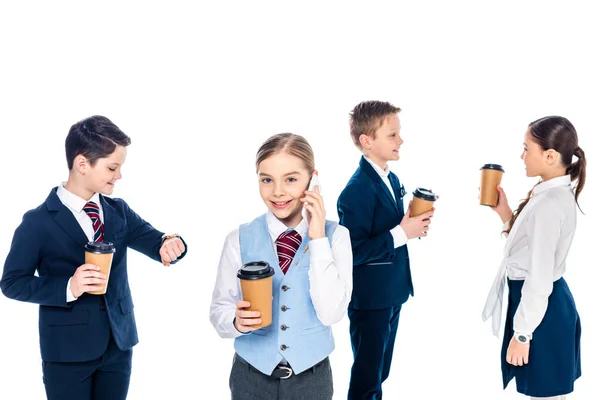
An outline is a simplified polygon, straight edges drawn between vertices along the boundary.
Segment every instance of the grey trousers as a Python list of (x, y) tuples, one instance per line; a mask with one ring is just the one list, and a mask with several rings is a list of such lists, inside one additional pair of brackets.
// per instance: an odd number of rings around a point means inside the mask
[(280, 379), (265, 375), (253, 367), (240, 357), (235, 355), (229, 382), (233, 400), (331, 400), (333, 395), (333, 383), (330, 363), (328, 357), (313, 367), (299, 374), (294, 374), (287, 379)]

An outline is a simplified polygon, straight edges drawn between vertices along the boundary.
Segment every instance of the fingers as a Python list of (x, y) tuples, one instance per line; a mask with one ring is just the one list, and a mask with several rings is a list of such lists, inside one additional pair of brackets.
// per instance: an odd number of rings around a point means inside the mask
[(236, 304), (236, 321), (239, 326), (244, 327), (251, 327), (259, 324), (263, 321), (260, 317), (260, 312), (247, 310), (245, 308), (249, 307), (250, 303), (246, 301), (238, 301)]
[(524, 355), (523, 360), (524, 365), (528, 364), (529, 360), (528, 353)]
[(84, 264), (77, 268), (77, 271), (99, 271), (100, 269), (100, 267), (92, 264)]
[(322, 197), (319, 193), (318, 186), (315, 186), (316, 192), (306, 191), (305, 190), (305, 195), (304, 199), (300, 199), (302, 200), (300, 201), (309, 202), (312, 204), (318, 203), (320, 207), (324, 208), (324, 201)]
[(260, 316), (260, 312), (256, 311), (242, 310), (237, 310), (236, 313), (236, 317), (242, 319), (246, 319), (259, 318)]
[(236, 302), (236, 309), (241, 309), (245, 308), (250, 307), (250, 302), (241, 300), (243, 301), (240, 301)]
[(93, 270), (86, 270), (78, 273), (76, 271), (76, 278), (80, 280), (80, 281), (84, 279), (90, 278), (94, 278), (98, 279), (105, 280), (107, 279), (107, 275), (101, 272), (100, 272)]
[(180, 251), (179, 256), (184, 252), (185, 252), (185, 245), (184, 245), (182, 240), (178, 239), (175, 242), (176, 245), (178, 250)]

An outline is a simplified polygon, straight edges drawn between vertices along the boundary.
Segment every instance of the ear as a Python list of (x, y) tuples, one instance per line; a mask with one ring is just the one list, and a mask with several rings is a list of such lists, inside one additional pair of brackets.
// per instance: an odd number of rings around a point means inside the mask
[(359, 141), (362, 147), (368, 149), (370, 149), (372, 145), (372, 138), (365, 134), (363, 134), (359, 136)]
[(548, 165), (553, 165), (558, 161), (560, 161), (561, 157), (560, 158), (560, 153), (553, 149), (550, 149), (545, 151), (545, 159)]
[(85, 175), (90, 165), (86, 157), (80, 154), (75, 157), (73, 164), (73, 170), (78, 171), (81, 175)]

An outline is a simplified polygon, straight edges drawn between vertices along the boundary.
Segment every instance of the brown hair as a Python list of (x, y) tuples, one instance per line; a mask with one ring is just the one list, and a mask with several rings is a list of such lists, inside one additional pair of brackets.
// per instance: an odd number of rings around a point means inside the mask
[(377, 101), (364, 101), (355, 106), (350, 113), (350, 134), (355, 145), (360, 149), (362, 148), (359, 140), (360, 136), (364, 134), (368, 136), (375, 137), (376, 132), (383, 124), (386, 117), (399, 113), (401, 109), (387, 102)]
[(269, 157), (280, 152), (285, 152), (301, 159), (310, 175), (315, 170), (314, 154), (312, 148), (306, 139), (302, 136), (291, 133), (281, 133), (272, 136), (263, 143), (256, 154), (256, 169), (258, 173), (259, 164), (264, 160)]
[[(585, 184), (586, 176), (586, 161), (584, 151), (579, 147), (577, 133), (570, 121), (563, 117), (555, 116), (549, 116), (537, 120), (529, 124), (529, 132), (533, 141), (539, 145), (544, 151), (553, 149), (561, 155), (561, 162), (566, 168), (566, 173), (570, 175), (572, 181), (577, 181), (574, 190), (575, 200), (579, 208), (578, 198)], [(534, 190), (533, 187), (529, 192), (527, 198), (523, 200), (514, 212), (509, 222), (506, 232), (510, 232), (518, 216), (531, 198)], [(576, 162), (572, 162), (573, 156), (577, 157)]]

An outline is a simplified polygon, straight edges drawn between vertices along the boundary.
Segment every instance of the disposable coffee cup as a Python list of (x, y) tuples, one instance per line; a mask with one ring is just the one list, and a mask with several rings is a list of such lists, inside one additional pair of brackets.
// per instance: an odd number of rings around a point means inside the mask
[(246, 310), (260, 312), (261, 323), (257, 325), (252, 325), (252, 327), (257, 328), (265, 327), (271, 325), (272, 321), (272, 305), (273, 295), (272, 282), (275, 271), (267, 262), (259, 261), (244, 264), (238, 271), (237, 276), (240, 280), (243, 300), (249, 302), (251, 306)]
[(97, 295), (101, 295), (106, 293), (113, 257), (115, 250), (115, 248), (113, 244), (109, 242), (88, 242), (85, 246), (85, 264), (92, 264), (100, 267), (100, 271), (107, 276), (106, 283), (101, 290), (87, 293)]
[(495, 207), (498, 203), (498, 191), (497, 187), (501, 182), (504, 171), (501, 165), (495, 164), (485, 164), (481, 169), (480, 198), (480, 204)]
[(410, 207), (410, 212), (409, 216), (412, 217), (418, 216), (433, 209), (434, 203), (436, 200), (436, 195), (429, 190), (422, 188), (417, 188), (413, 193), (413, 198), (412, 203)]

